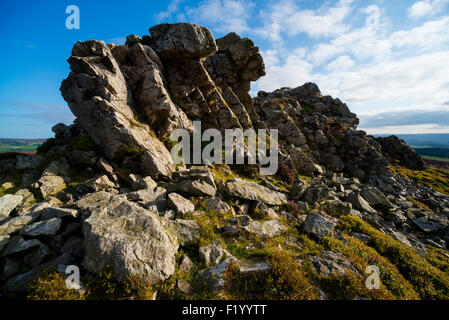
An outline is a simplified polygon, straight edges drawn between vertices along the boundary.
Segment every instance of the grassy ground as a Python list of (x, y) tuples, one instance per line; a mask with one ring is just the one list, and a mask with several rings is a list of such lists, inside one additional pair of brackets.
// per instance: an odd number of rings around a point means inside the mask
[(425, 159), (436, 160), (440, 161), (449, 162), (449, 158), (445, 158), (432, 156), (420, 156)]
[(395, 166), (391, 168), (394, 173), (399, 174), (406, 178), (410, 179), (434, 189), (442, 193), (449, 194), (449, 171), (441, 169), (433, 168), (428, 168), (425, 170), (413, 170), (407, 169), (399, 166)]

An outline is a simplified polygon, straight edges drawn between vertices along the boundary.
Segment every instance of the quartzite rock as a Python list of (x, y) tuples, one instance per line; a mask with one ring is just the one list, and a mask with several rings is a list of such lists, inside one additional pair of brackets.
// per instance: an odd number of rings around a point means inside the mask
[(127, 276), (133, 275), (156, 281), (164, 280), (174, 273), (176, 265), (175, 255), (178, 249), (178, 243), (176, 237), (171, 236), (164, 227), (160, 219), (156, 214), (120, 197), (114, 197), (104, 205), (93, 209), (90, 217), (83, 222), (83, 229), (85, 252), (83, 264), (87, 270), (97, 274), (109, 265), (115, 277), (120, 281), (125, 280)]
[(226, 181), (225, 186), (225, 191), (228, 196), (239, 198), (247, 200), (253, 200), (260, 201), (266, 203), (270, 205), (281, 205), (287, 203), (287, 197), (282, 193), (271, 190), (265, 187), (254, 182), (243, 180), (239, 178), (236, 178), (231, 180)]

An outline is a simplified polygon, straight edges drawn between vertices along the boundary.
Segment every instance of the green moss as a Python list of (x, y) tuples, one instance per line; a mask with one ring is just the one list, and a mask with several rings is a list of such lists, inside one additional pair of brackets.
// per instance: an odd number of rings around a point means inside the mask
[(357, 232), (367, 234), (370, 238), (367, 245), (375, 249), (377, 253), (386, 258), (395, 265), (404, 278), (411, 283), (422, 299), (449, 299), (449, 275), (445, 272), (437, 268), (424, 258), (420, 256), (412, 249), (375, 229), (360, 219), (350, 216), (342, 216), (337, 227), (344, 232), (351, 234)]
[(376, 300), (387, 300), (393, 298), (388, 293), (388, 291), (378, 290), (371, 290), (367, 289), (364, 283), (365, 279), (352, 271), (346, 271), (345, 275), (322, 276), (317, 280), (326, 293), (329, 299), (336, 300), (363, 298), (368, 298)]
[(298, 300), (317, 299), (318, 295), (314, 286), (310, 283), (305, 275), (301, 270), (296, 260), (287, 252), (279, 249), (278, 251), (272, 252), (271, 256), (267, 259), (271, 269), (261, 271), (240, 273), (237, 264), (231, 264), (225, 274), (224, 290), (227, 298), (232, 299), (236, 299), (279, 300)]
[(438, 248), (428, 246), (426, 258), (429, 262), (431, 264), (447, 274), (449, 274), (449, 260), (447, 252), (445, 250)]
[(235, 173), (233, 173), (229, 166), (225, 164), (214, 164), (212, 169), (211, 170), (212, 173), (214, 177), (215, 182), (217, 182), (217, 183), (221, 180), (225, 181), (228, 180), (235, 178)]
[(312, 178), (304, 175), (298, 174), (297, 176), (301, 179), (305, 181), (310, 183), (311, 181), (312, 183)]
[(419, 299), (419, 296), (408, 281), (403, 277), (397, 267), (391, 263), (388, 259), (380, 255), (372, 248), (352, 237), (347, 236), (345, 243), (334, 238), (326, 237), (322, 240), (323, 245), (327, 250), (338, 251), (347, 257), (360, 274), (364, 275), (367, 267), (371, 265), (375, 265), (379, 268), (381, 281), (381, 289), (374, 291), (366, 291), (364, 287), (364, 278), (358, 280), (358, 284), (353, 283), (358, 279), (351, 276), (347, 279), (334, 279), (338, 284), (342, 284), (346, 281), (353, 284), (359, 290), (353, 291), (353, 295), (363, 295), (378, 299), (389, 299), (412, 300)]
[(27, 298), (31, 300), (83, 300), (84, 298), (78, 294), (76, 290), (70, 289), (72, 290), (67, 289), (64, 276), (56, 271), (52, 269), (47, 269), (49, 270), (44, 270), (43, 274), (36, 280), (30, 283), (28, 287), (28, 291)]
[(449, 194), (449, 172), (448, 170), (433, 168), (429, 168), (425, 170), (412, 170), (397, 166), (390, 167), (394, 173), (399, 174), (405, 178), (410, 179), (434, 189), (442, 193)]
[(131, 298), (139, 300), (149, 300), (153, 298), (154, 289), (151, 283), (136, 276), (129, 276), (121, 283), (114, 279), (111, 269), (108, 267), (98, 275), (90, 275), (82, 277), (81, 281), (86, 287), (85, 293), (81, 296), (76, 290), (70, 290), (66, 288), (64, 275), (52, 269), (45, 270), (39, 278), (29, 284), (27, 295), (27, 299), (38, 300), (99, 300), (126, 299)]

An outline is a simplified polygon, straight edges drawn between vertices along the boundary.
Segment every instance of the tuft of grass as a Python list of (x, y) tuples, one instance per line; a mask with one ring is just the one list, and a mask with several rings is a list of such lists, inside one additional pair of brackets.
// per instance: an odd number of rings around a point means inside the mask
[(427, 250), (426, 260), (430, 262), (429, 263), (436, 267), (447, 274), (449, 274), (449, 260), (447, 252), (442, 249), (429, 246)]
[(34, 300), (120, 300), (125, 299), (146, 300), (151, 300), (154, 295), (153, 285), (148, 281), (136, 276), (130, 275), (121, 283), (114, 279), (111, 269), (107, 268), (98, 275), (85, 276), (81, 281), (85, 284), (86, 290), (84, 295), (80, 295), (76, 290), (70, 290), (66, 287), (64, 275), (51, 268), (43, 271), (42, 275), (37, 279), (30, 283), (28, 287), (27, 298)]
[(29, 284), (28, 287), (27, 299), (34, 300), (84, 300), (84, 297), (79, 294), (76, 290), (72, 289), (67, 289), (64, 276), (60, 273), (52, 269), (43, 270), (43, 274), (37, 279)]
[(231, 299), (268, 300), (303, 300), (318, 299), (319, 297), (314, 287), (309, 281), (296, 260), (284, 250), (278, 250), (271, 253), (271, 256), (267, 259), (271, 269), (261, 271), (241, 273), (238, 266), (233, 263), (229, 266), (225, 274), (224, 290), (227, 298)]
[[(411, 300), (419, 299), (419, 296), (413, 288), (412, 284), (403, 277), (396, 266), (387, 259), (379, 254), (372, 248), (366, 245), (360, 241), (347, 235), (345, 243), (334, 238), (326, 237), (322, 239), (323, 246), (329, 250), (340, 252), (348, 258), (360, 274), (364, 275), (367, 267), (371, 265), (375, 265), (379, 268), (381, 281), (381, 285), (380, 289), (366, 291), (364, 284), (365, 278), (357, 279), (350, 275), (348, 279), (335, 279), (330, 281), (336, 281), (336, 285), (348, 282), (353, 285), (353, 289), (357, 289), (352, 292), (355, 295), (364, 296), (376, 299), (388, 299)], [(343, 288), (341, 289), (348, 294), (351, 292)], [(335, 292), (336, 296), (339, 294)]]
[(408, 169), (398, 166), (391, 166), (393, 173), (398, 174), (408, 179), (410, 179), (422, 184), (442, 193), (449, 194), (449, 171), (441, 169), (435, 168), (428, 168), (425, 170), (412, 170)]
[[(375, 249), (377, 253), (386, 258), (395, 265), (404, 278), (412, 284), (415, 291), (419, 294), (422, 299), (449, 299), (449, 275), (419, 255), (411, 248), (399, 242), (377, 230), (365, 222), (358, 218), (350, 216), (342, 216), (337, 227), (342, 231), (348, 234), (352, 234), (352, 232), (357, 232), (367, 234), (370, 238), (366, 244)], [(434, 260), (431, 260), (437, 265), (442, 265), (442, 262), (438, 263)]]

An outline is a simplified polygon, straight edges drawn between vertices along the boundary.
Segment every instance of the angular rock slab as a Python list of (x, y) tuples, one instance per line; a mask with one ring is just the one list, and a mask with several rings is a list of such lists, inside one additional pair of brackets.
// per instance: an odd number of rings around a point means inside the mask
[(120, 197), (114, 197), (105, 205), (93, 209), (90, 217), (83, 222), (83, 229), (85, 252), (83, 264), (88, 271), (98, 273), (109, 265), (117, 281), (123, 281), (130, 275), (137, 275), (149, 280), (157, 281), (164, 280), (174, 273), (176, 265), (175, 255), (178, 249), (178, 242), (176, 237), (168, 232), (156, 214), (143, 208)]
[(67, 187), (65, 182), (63, 178), (59, 176), (55, 175), (44, 175), (38, 181), (39, 185), (39, 189), (38, 189), (43, 199), (44, 199), (59, 192), (63, 190)]
[(21, 237), (22, 236), (17, 235), (17, 236), (12, 237), (9, 242), (6, 245), (0, 254), (0, 257), (3, 257), (12, 254), (24, 251), (37, 246), (41, 245), (40, 241), (36, 239), (26, 240)]
[(35, 211), (37, 212), (34, 212), (13, 218), (4, 222), (0, 225), (0, 235), (9, 235), (21, 229), (26, 225), (32, 223), (38, 219), (40, 215), (40, 211)]
[(19, 195), (17, 195), (7, 194), (1, 197), (0, 198), (0, 220), (3, 220), (8, 217), (11, 212), (12, 211), (23, 202), (23, 196)]
[(169, 208), (170, 208), (176, 211), (177, 213), (184, 214), (195, 210), (195, 207), (193, 203), (189, 200), (176, 193), (171, 193), (167, 196)]
[(254, 234), (262, 238), (272, 238), (277, 236), (281, 234), (287, 230), (287, 228), (278, 221), (276, 220), (271, 220), (262, 222), (256, 221), (254, 221), (247, 225), (244, 229), (249, 232)]
[(20, 233), (25, 236), (31, 237), (48, 236), (55, 236), (59, 230), (61, 226), (62, 222), (62, 218), (51, 218), (51, 219), (38, 222), (34, 223), (23, 228)]
[(287, 197), (282, 193), (271, 190), (265, 187), (254, 182), (243, 180), (239, 178), (237, 178), (230, 180), (226, 181), (224, 190), (228, 196), (235, 197), (247, 200), (251, 200), (260, 201), (270, 205), (281, 205), (287, 203)]
[(332, 233), (336, 225), (335, 220), (328, 216), (324, 214), (313, 213), (309, 213), (306, 218), (303, 228), (304, 232), (308, 234), (312, 235), (319, 239)]

